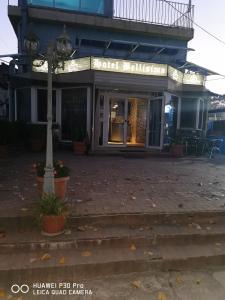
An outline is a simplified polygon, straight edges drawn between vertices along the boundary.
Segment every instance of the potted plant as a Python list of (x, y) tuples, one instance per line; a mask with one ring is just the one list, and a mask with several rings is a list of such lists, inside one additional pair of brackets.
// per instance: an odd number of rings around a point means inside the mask
[(170, 150), (170, 154), (174, 157), (183, 157), (184, 155), (184, 146), (182, 136), (180, 132), (177, 132), (175, 136), (171, 139)]
[[(54, 167), (54, 176), (55, 194), (58, 198), (63, 199), (65, 198), (66, 193), (67, 189), (67, 185), (69, 178), (69, 168), (65, 167), (63, 161), (57, 160), (59, 161), (54, 161), (53, 165)], [(45, 163), (43, 162), (39, 162), (33, 165), (33, 166), (36, 172), (37, 178), (37, 188), (40, 195), (44, 194), (43, 193), (43, 188), (45, 169)]]
[(58, 235), (63, 233), (64, 231), (65, 224), (66, 218), (66, 207), (55, 194), (43, 194), (38, 203), (38, 211), (39, 217), (41, 221), (43, 233), (44, 234), (52, 236)]
[(78, 126), (73, 129), (72, 137), (73, 141), (73, 148), (74, 154), (79, 155), (83, 155), (87, 154), (88, 150), (88, 136), (85, 130), (81, 127)]

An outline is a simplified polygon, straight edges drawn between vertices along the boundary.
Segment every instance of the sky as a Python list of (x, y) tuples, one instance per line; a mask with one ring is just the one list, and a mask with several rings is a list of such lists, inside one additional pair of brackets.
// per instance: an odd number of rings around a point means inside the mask
[[(195, 6), (195, 17), (194, 19), (195, 23), (199, 25), (223, 41), (224, 43), (218, 41), (194, 25), (195, 32), (194, 39), (190, 41), (188, 46), (196, 50), (188, 53), (188, 60), (225, 76), (225, 0), (192, 0), (192, 2)], [(17, 44), (16, 37), (7, 16), (7, 9), (8, 1), (13, 5), (17, 4), (17, 0), (0, 0), (0, 18), (1, 22), (0, 31), (0, 54), (8, 54), (17, 52)], [(225, 78), (220, 80), (215, 80), (219, 76), (209, 76), (206, 85), (207, 88), (216, 93), (225, 94)], [(188, 3), (188, 0), (174, 0), (174, 2), (179, 2)]]

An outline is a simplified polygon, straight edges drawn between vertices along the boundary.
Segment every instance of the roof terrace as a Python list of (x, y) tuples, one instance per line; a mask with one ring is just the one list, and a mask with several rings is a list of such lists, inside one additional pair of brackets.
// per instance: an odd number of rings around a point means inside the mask
[(189, 28), (193, 28), (194, 7), (189, 0), (185, 0), (189, 3), (182, 3), (164, 0), (18, 0), (19, 5), (23, 4), (36, 7), (45, 7), (76, 12), (80, 12), (94, 15), (98, 15), (118, 19), (150, 24), (173, 27)]

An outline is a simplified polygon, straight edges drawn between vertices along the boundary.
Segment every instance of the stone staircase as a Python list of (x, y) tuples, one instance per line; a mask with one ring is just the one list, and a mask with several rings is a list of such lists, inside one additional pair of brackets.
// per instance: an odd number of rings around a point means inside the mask
[(41, 235), (40, 229), (31, 217), (1, 219), (0, 240), (0, 283), (4, 282), (5, 288), (13, 282), (24, 282), (55, 281), (60, 280), (67, 281), (88, 279), (115, 274), (120, 274), (153, 270), (175, 270), (190, 269), (212, 265), (225, 265), (225, 212), (192, 212), (188, 213), (160, 214), (142, 214), (71, 217), (68, 222), (65, 234), (57, 237), (48, 237)]

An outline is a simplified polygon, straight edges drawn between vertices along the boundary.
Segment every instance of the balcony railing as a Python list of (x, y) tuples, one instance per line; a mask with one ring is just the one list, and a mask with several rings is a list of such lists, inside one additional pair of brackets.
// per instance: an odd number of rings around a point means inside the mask
[[(105, 15), (109, 17), (143, 23), (155, 24), (157, 25), (188, 28), (193, 28), (194, 6), (190, 4), (175, 2), (167, 0), (18, 0), (19, 6), (24, 1), (29, 5), (40, 6), (44, 6), (75, 11), (80, 11), (86, 13)], [(8, 4), (15, 4), (16, 0), (8, 0)], [(187, 3), (190, 0), (186, 0)]]
[(166, 26), (180, 27), (189, 28), (193, 28), (194, 6), (192, 5), (170, 1), (158, 0), (114, 0), (114, 18), (122, 19), (127, 20), (138, 22), (147, 23)]

